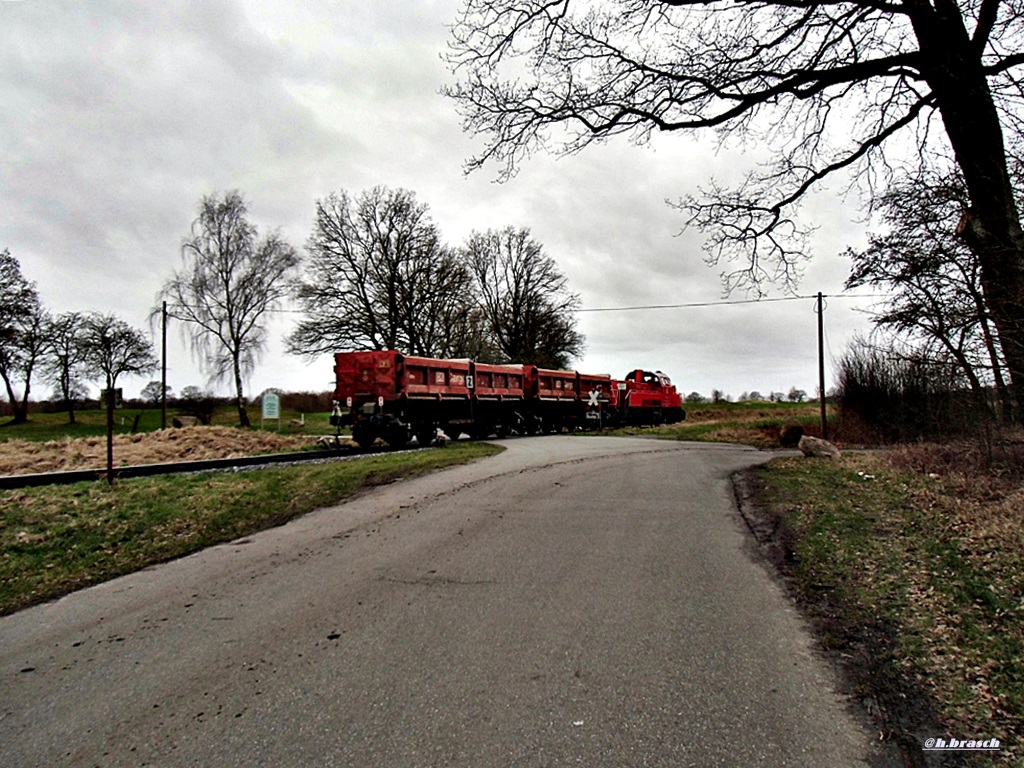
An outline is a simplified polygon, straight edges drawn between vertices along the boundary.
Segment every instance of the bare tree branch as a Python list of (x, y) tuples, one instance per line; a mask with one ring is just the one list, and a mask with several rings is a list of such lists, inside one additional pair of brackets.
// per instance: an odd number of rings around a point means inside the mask
[(655, 132), (699, 132), (711, 128), (723, 139), (736, 136), (771, 147), (774, 160), (731, 190), (711, 186), (705, 200), (682, 202), (691, 223), (705, 231), (710, 263), (737, 262), (742, 266), (722, 274), (727, 290), (741, 287), (761, 294), (765, 281), (778, 280), (792, 288), (806, 253), (808, 226), (798, 220), (800, 202), (823, 180), (839, 177), (848, 185), (863, 180), (873, 192), (883, 191), (895, 166), (953, 163), (959, 169), (970, 197), (970, 209), (960, 232), (980, 258), (985, 295), (1002, 339), (1015, 386), (1024, 390), (1024, 236), (1008, 170), (1006, 129), (1013, 145), (1024, 126), (1019, 114), (1024, 91), (1011, 72), (1024, 61), (1024, 18), (1018, 2), (990, 0), (850, 0), (843, 2), (801, 0), (607, 0), (598, 4), (575, 0), (467, 0), (451, 32), (448, 62), (458, 81), (446, 91), (456, 101), (467, 131), (485, 138), (483, 150), (466, 163), (469, 171), (494, 163), (499, 179), (507, 179), (534, 151), (574, 152), (621, 134), (643, 143)]

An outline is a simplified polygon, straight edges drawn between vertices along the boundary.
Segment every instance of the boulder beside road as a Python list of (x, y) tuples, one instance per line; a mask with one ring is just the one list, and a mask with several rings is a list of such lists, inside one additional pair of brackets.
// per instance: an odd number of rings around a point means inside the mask
[(797, 448), (807, 457), (837, 459), (841, 456), (839, 449), (829, 442), (823, 439), (805, 435), (800, 438)]

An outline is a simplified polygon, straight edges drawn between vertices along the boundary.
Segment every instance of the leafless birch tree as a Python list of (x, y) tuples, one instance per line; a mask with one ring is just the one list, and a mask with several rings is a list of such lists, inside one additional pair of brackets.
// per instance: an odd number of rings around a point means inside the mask
[(168, 301), (169, 315), (188, 324), (186, 331), (194, 353), (212, 380), (230, 379), (234, 386), (240, 426), (250, 427), (244, 396), (243, 378), (252, 371), (266, 344), (268, 313), (275, 309), (289, 293), (289, 278), (300, 262), (297, 252), (275, 232), (259, 239), (256, 226), (249, 222), (246, 203), (238, 191), (229, 191), (221, 197), (211, 195), (203, 198), (190, 235), (182, 244), (182, 266), (164, 286), (157, 298)]

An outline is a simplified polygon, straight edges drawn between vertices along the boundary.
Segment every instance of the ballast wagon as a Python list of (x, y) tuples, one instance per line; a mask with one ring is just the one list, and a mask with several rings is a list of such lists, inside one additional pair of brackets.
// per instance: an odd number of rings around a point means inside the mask
[(634, 371), (626, 381), (617, 381), (609, 375), (547, 369), (531, 365), (482, 363), (464, 359), (447, 360), (404, 355), (396, 350), (336, 353), (335, 424), (351, 424), (353, 439), (366, 449), (379, 438), (393, 447), (402, 447), (415, 437), (420, 445), (433, 441), (439, 429), (454, 437), (463, 432), (475, 437), (533, 434), (601, 428), (622, 423), (653, 424), (682, 420), (685, 416), (679, 395), (665, 375)]

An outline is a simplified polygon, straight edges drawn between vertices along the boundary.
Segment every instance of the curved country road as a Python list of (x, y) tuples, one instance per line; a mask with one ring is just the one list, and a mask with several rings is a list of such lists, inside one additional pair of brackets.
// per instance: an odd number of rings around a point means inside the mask
[(77, 593), (55, 602), (0, 619), (0, 752), (4, 766), (529, 766), (841, 766), (893, 764), (839, 694), (833, 671), (816, 653), (806, 627), (757, 556), (733, 503), (729, 474), (771, 456), (745, 447), (616, 438), (555, 436), (507, 441), (502, 456), (385, 487), (270, 531)]

